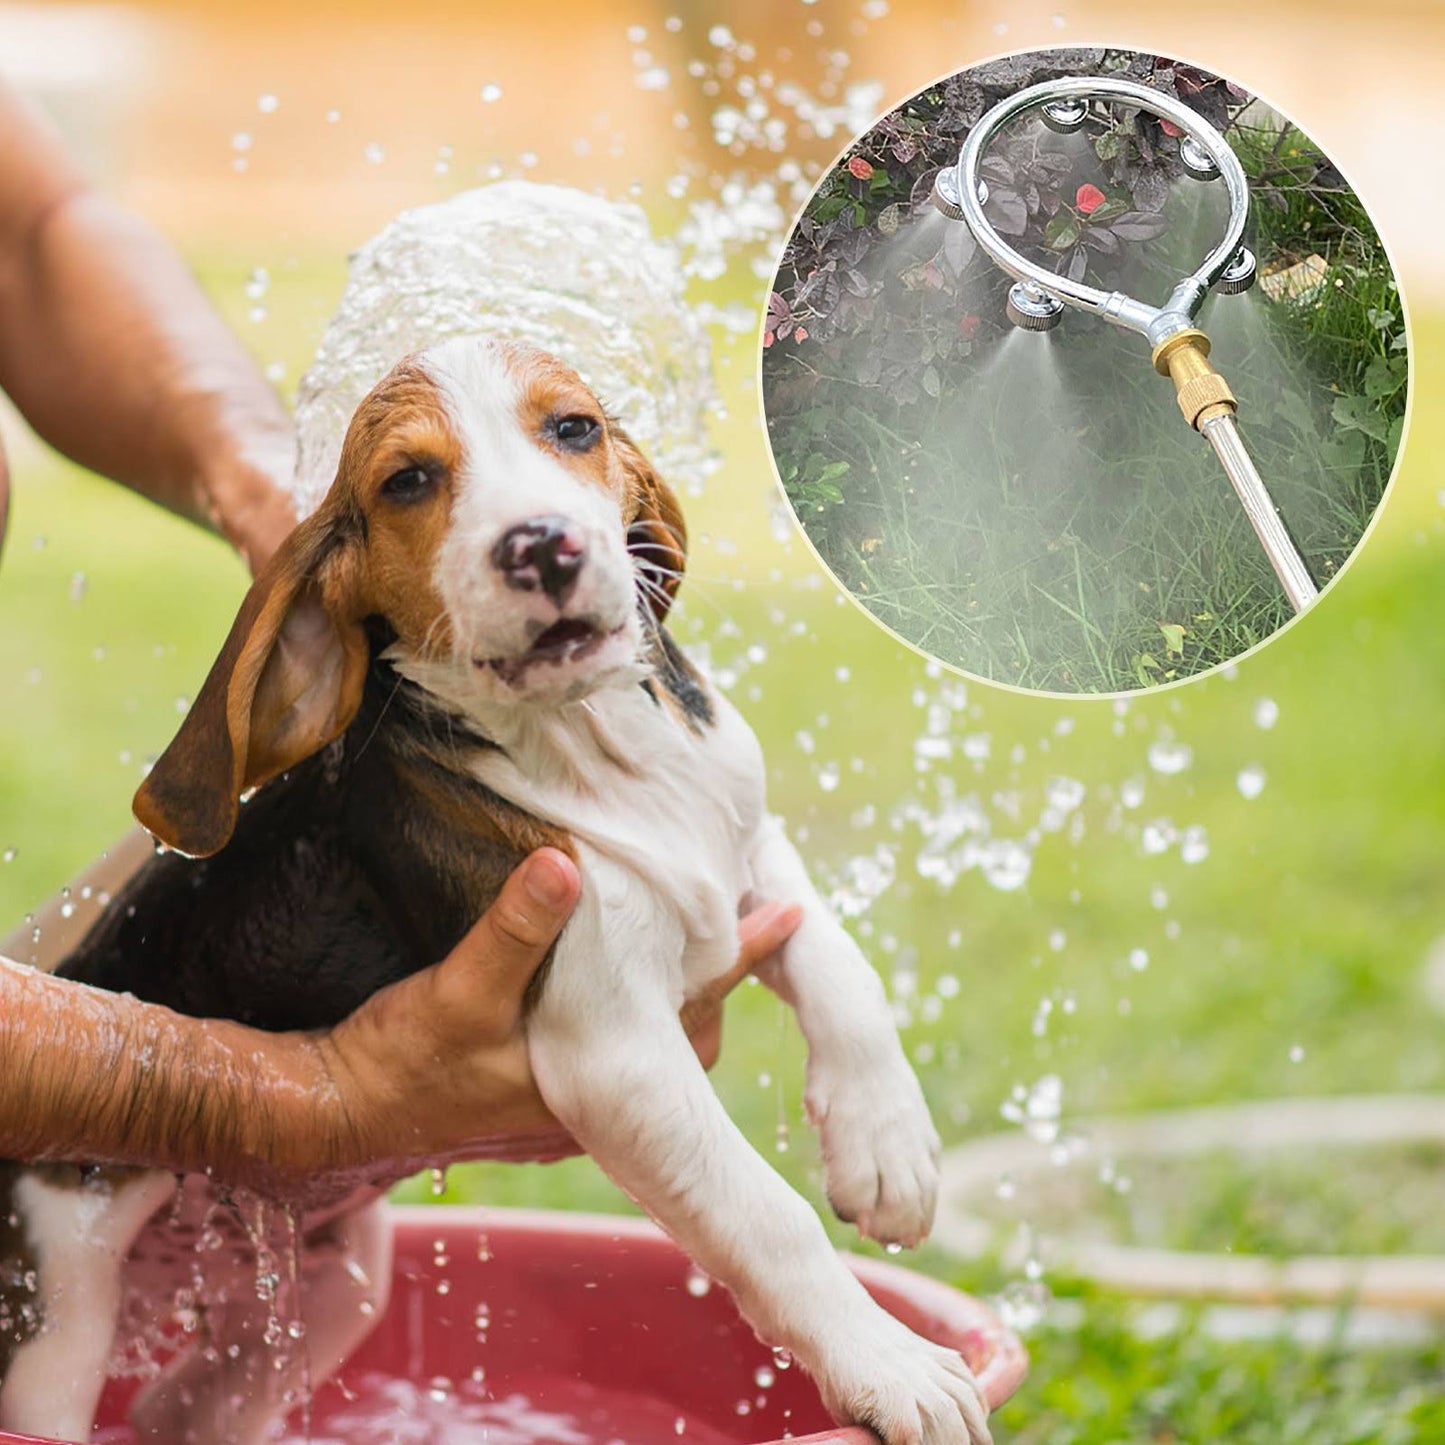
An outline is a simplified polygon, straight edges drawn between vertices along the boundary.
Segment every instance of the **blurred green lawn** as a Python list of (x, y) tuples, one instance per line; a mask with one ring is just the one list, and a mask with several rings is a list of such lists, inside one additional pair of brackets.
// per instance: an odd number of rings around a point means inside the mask
[[(770, 761), (772, 797), (824, 875), (881, 846), (896, 849), (897, 880), (862, 918), (866, 944), (912, 1017), (905, 1034), (947, 1140), (995, 1130), (1010, 1089), (1054, 1072), (1063, 1080), (1064, 1120), (1093, 1111), (1308, 1093), (1445, 1089), (1444, 1020), (1422, 1004), (1422, 957), (1445, 929), (1442, 585), (1441, 420), (1417, 401), (1401, 476), (1364, 554), (1310, 615), (1233, 671), (1117, 707), (1107, 699), (1048, 700), (969, 683), (967, 707), (951, 720), (952, 760), (920, 764), (912, 746), (942, 682), (832, 591), (801, 542), (777, 534), (773, 485), (751, 387), (751, 337), (720, 356), (728, 417), (717, 432), (727, 466), (688, 510), (698, 542), (677, 628), (738, 678), (731, 692), (761, 736)], [(6, 929), (124, 829), (143, 761), (164, 746), (220, 643), (245, 582), (222, 545), (56, 460), (19, 455), (11, 528), (0, 573), (0, 856), (0, 929)], [(1096, 1329), (1040, 1337), (1035, 1381), (1007, 1417), (1027, 1440), (1109, 1441), (1169, 1439), (1438, 1440), (1439, 1351), (1394, 1356), (1381, 1373), (1279, 1344), (1244, 1353), (1185, 1334), (1168, 1347), (1188, 1359), (1198, 1389), (1148, 1393), (1166, 1348), (1131, 1345), (1104, 1310)], [(760, 988), (744, 988), (732, 1008), (717, 1087), (746, 1132), (816, 1200), (815, 1153), (798, 1114), (802, 1062), (794, 1025)], [(1081, 823), (1041, 835), (1026, 885), (1002, 892), (969, 870), (949, 889), (917, 875), (918, 832), (889, 816), (898, 805), (934, 806), (941, 776), (977, 804), (996, 837), (1022, 838), (1039, 819), (1050, 778), (1082, 783)], [(545, 1168), (453, 1170), (450, 1197), (612, 1209), (628, 1207), (587, 1160)], [(252, 332), (262, 358), (304, 362), (342, 279), (335, 265), (273, 267), (272, 322)], [(1272, 1359), (1284, 1388), (1344, 1403), (1299, 1425), (1248, 1404), (1270, 1390), (1241, 1382)], [(1145, 849), (1146, 823), (1206, 829), (1209, 856), (1195, 863)], [(1445, 352), (1445, 317), (1416, 322), (1417, 398), (1428, 394)], [(212, 291), (239, 317), (246, 264), (219, 257), (202, 269)], [(1192, 748), (1191, 765), (1169, 776), (1149, 767), (1150, 744), (1171, 738)], [(998, 1285), (998, 1274), (926, 1253), (922, 1264), (975, 1287)], [(1213, 1414), (1224, 1390), (1240, 1401), (1235, 1435)], [(1264, 769), (1263, 792), (1246, 800), (1235, 779), (1248, 766)], [(1254, 715), (1262, 698), (1278, 705), (1278, 725), (1261, 729)], [(1054, 1006), (1042, 1037), (1030, 1027), (1043, 998)], [(1120, 806), (1129, 782), (1144, 788), (1139, 807)], [(1150, 955), (1142, 973), (1127, 962), (1135, 948)]]

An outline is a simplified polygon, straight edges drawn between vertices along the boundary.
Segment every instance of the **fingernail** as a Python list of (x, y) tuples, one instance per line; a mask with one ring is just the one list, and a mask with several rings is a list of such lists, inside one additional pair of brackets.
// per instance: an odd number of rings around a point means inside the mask
[(569, 871), (558, 857), (544, 853), (535, 856), (527, 863), (523, 877), (524, 886), (531, 897), (550, 911), (556, 911), (564, 907), (570, 896), (572, 885)]
[(769, 922), (770, 926), (790, 937), (800, 925), (804, 916), (804, 907), (800, 904), (794, 902), (784, 905), (779, 905), (777, 913), (770, 917)]

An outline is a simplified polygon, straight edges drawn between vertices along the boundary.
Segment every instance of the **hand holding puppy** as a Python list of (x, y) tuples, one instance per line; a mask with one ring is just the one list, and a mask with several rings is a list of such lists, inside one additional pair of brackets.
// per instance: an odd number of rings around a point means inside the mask
[[(358, 1182), (397, 1179), (425, 1165), (475, 1158), (554, 1159), (579, 1151), (542, 1102), (530, 1070), (523, 1024), (523, 994), (577, 903), (580, 885), (574, 864), (557, 850), (542, 849), (515, 871), (496, 901), (444, 961), (371, 997), (357, 1012), (327, 1033), (266, 1034), (230, 1022), (186, 1018), (170, 1010), (7, 963), (0, 966), (0, 1072), (8, 1083), (0, 1098), (0, 1156), (112, 1162), (212, 1174), (216, 1179), (292, 1198), (332, 1195)], [(719, 1054), (722, 1002), (730, 990), (785, 943), (799, 922), (799, 909), (774, 905), (755, 911), (739, 925), (740, 955), (734, 968), (684, 1010), (684, 1024), (703, 1063), (710, 1067)]]
[[(543, 1103), (528, 1061), (523, 1014), (524, 993), (578, 901), (580, 882), (576, 867), (563, 852), (546, 847), (531, 855), (512, 875), (495, 902), (444, 961), (375, 995), (336, 1028), (311, 1041), (333, 1087), (326, 1154), (341, 1169), (382, 1160), (391, 1179), (452, 1160), (548, 1161), (583, 1152)], [(799, 906), (772, 904), (753, 911), (739, 924), (739, 956), (733, 968), (683, 1007), (683, 1024), (704, 1066), (711, 1068), (720, 1053), (722, 1005), (731, 990), (784, 944), (802, 920)], [(315, 1153), (295, 1163), (297, 1178), (315, 1174)]]

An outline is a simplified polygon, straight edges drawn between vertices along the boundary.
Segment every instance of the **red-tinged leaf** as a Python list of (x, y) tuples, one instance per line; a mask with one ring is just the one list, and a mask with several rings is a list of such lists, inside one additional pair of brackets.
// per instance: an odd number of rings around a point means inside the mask
[(809, 334), (806, 327), (799, 326), (793, 331), (794, 339), (799, 342), (806, 340)]
[(1184, 133), (1183, 129), (1173, 122), (1165, 118), (1161, 118), (1159, 122), (1162, 130), (1168, 135), (1175, 138), (1181, 137)]
[(1168, 229), (1168, 222), (1162, 215), (1154, 212), (1134, 211), (1126, 213), (1113, 222), (1110, 228), (1119, 240), (1134, 242), (1146, 241), (1156, 238)]
[(853, 156), (847, 163), (847, 168), (854, 177), (861, 180), (868, 180), (873, 176), (874, 168), (871, 163), (861, 156)]
[(1090, 183), (1085, 183), (1079, 187), (1076, 193), (1075, 202), (1078, 211), (1087, 217), (1106, 203), (1107, 198), (1104, 192), (1096, 186)]
[(1005, 235), (1018, 236), (1023, 235), (1028, 226), (1028, 209), (1023, 197), (1015, 191), (997, 186), (991, 191), (985, 208), (988, 216), (998, 230)]

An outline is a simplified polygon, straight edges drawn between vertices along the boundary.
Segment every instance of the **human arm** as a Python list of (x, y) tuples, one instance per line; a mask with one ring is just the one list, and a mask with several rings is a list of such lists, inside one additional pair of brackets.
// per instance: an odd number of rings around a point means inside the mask
[(286, 410), (168, 243), (143, 223), (92, 189), (43, 114), (0, 82), (0, 386), (45, 440), (88, 468), (120, 481), (180, 514), (219, 529), (243, 554), (253, 570), (263, 563), (295, 522), (284, 486), (294, 463), (293, 431)]
[[(442, 963), (379, 993), (329, 1033), (265, 1034), (231, 1022), (192, 1019), (149, 1004), (0, 961), (0, 1157), (106, 1161), (211, 1173), (220, 1180), (287, 1195), (411, 1172), (425, 1164), (489, 1154), (556, 1156), (576, 1149), (543, 1104), (531, 1074), (522, 1022), (522, 994), (575, 905), (579, 886), (575, 867), (560, 853), (543, 849), (515, 872), (490, 910)], [(735, 980), (779, 947), (797, 923), (796, 909), (760, 910), (742, 925)], [(720, 991), (709, 1008), (695, 1009), (688, 1026), (705, 1063), (716, 1059)]]

